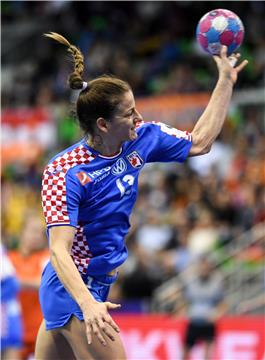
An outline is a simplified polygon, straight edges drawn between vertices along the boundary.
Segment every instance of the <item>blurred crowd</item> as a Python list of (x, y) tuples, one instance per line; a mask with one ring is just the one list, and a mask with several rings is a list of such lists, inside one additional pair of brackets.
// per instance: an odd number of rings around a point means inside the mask
[[(61, 33), (80, 47), (86, 58), (86, 76), (89, 80), (102, 73), (112, 73), (128, 81), (137, 95), (145, 95), (174, 92), (193, 92), (211, 89), (215, 80), (213, 75), (214, 67), (211, 58), (202, 51), (196, 41), (195, 31), (198, 22), (205, 13), (221, 6), (220, 2), (160, 1), (127, 1), (121, 2), (103, 1), (40, 1), (36, 2), (18, 1), (1, 1), (2, 23), (2, 35), (5, 40), (2, 50), (2, 66), (5, 71), (1, 78), (5, 90), (2, 96), (2, 104), (6, 106), (10, 105), (41, 104), (53, 101), (64, 100), (67, 93), (66, 80), (71, 64), (66, 62), (65, 49), (42, 37), (43, 32), (53, 31)], [(244, 2), (229, 2), (229, 9), (239, 15), (246, 29), (245, 38), (240, 52), (249, 59), (248, 69), (240, 76), (239, 84), (241, 88), (260, 86), (264, 83), (264, 65), (265, 37), (263, 24), (265, 9), (264, 2), (246, 1)]]
[[(2, 50), (2, 107), (4, 111), (11, 108), (45, 106), (52, 107), (55, 113), (54, 140), (39, 156), (26, 161), (4, 162), (2, 170), (2, 240), (15, 267), (23, 289), (27, 289), (23, 302), (28, 311), (28, 291), (36, 293), (41, 272), (48, 256), (48, 249), (41, 207), (40, 188), (43, 168), (50, 157), (79, 138), (80, 133), (75, 122), (65, 109), (74, 101), (74, 95), (67, 89), (66, 82), (71, 66), (66, 60), (65, 49), (42, 37), (42, 32), (55, 31), (61, 33), (81, 48), (86, 57), (86, 70), (88, 79), (104, 73), (112, 73), (130, 82), (137, 97), (163, 94), (211, 91), (216, 79), (212, 60), (200, 50), (195, 40), (195, 30), (198, 20), (211, 9), (220, 7), (220, 2), (99, 2), (55, 1), (43, 2), (1, 1), (3, 43)], [(229, 114), (227, 123), (209, 154), (188, 160), (185, 164), (148, 164), (139, 178), (139, 195), (131, 220), (131, 229), (127, 239), (130, 257), (120, 270), (120, 275), (110, 294), (112, 301), (124, 302), (126, 311), (149, 311), (153, 292), (162, 284), (189, 267), (198, 257), (213, 250), (220, 250), (244, 232), (265, 221), (265, 163), (264, 104), (239, 108)], [(239, 79), (238, 88), (243, 89), (264, 87), (265, 55), (264, 17), (265, 7), (264, 2), (229, 2), (226, 7), (240, 15), (247, 31), (242, 53), (250, 62), (249, 66)], [(256, 267), (262, 267), (265, 259), (265, 241), (252, 244), (234, 260)], [(29, 336), (28, 347), (32, 346), (32, 340)]]

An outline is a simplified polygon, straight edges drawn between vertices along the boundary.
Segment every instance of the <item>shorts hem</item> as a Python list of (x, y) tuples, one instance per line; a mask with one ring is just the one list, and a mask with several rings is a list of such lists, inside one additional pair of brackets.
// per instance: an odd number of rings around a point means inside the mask
[(53, 321), (48, 321), (45, 319), (44, 318), (45, 324), (46, 331), (47, 331), (63, 327), (64, 326), (68, 323), (72, 316), (75, 316), (78, 320), (82, 321), (83, 319), (84, 321), (82, 313), (70, 313), (64, 320), (60, 321), (52, 322)]

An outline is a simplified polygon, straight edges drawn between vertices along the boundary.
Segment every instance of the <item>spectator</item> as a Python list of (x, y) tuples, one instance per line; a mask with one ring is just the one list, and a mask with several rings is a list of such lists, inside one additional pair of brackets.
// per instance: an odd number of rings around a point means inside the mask
[(199, 255), (214, 249), (217, 242), (218, 236), (218, 231), (216, 228), (213, 216), (208, 209), (201, 209), (201, 211), (193, 229), (190, 232), (188, 238), (188, 247), (190, 251), (194, 256)]
[(1, 360), (21, 360), (19, 350), (22, 344), (22, 327), (20, 307), (17, 297), (19, 286), (15, 271), (5, 250), (2, 244), (0, 244), (0, 252), (2, 264), (0, 277), (1, 281)]
[(28, 359), (34, 352), (36, 336), (42, 320), (42, 315), (39, 302), (38, 291), (40, 283), (41, 273), (49, 258), (49, 252), (45, 245), (46, 239), (44, 233), (44, 227), (38, 213), (29, 210), (25, 215), (25, 219), (23, 227), (18, 250), (14, 250), (9, 252), (10, 259), (15, 267), (21, 286), (19, 297), (21, 303), (23, 324), (24, 329), (23, 338), (23, 345), (21, 353), (22, 360)]
[(206, 360), (211, 358), (214, 343), (216, 336), (216, 321), (226, 312), (226, 305), (224, 301), (224, 290), (222, 286), (222, 276), (214, 270), (212, 264), (206, 255), (202, 255), (198, 261), (196, 268), (199, 276), (192, 279), (189, 279), (185, 286), (184, 294), (187, 304), (187, 308), (188, 324), (184, 341), (184, 346), (183, 359), (188, 360), (192, 348), (198, 341), (203, 340), (205, 344), (205, 358)]

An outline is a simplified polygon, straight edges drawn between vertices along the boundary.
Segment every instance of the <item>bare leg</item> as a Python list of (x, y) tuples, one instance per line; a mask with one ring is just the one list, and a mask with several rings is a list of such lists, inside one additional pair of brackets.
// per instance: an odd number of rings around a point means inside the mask
[(186, 346), (185, 345), (183, 349), (182, 360), (188, 360), (189, 358), (190, 350), (192, 350), (188, 347)]
[(76, 360), (73, 352), (70, 346), (60, 332), (60, 330), (52, 330), (46, 331), (45, 329), (44, 320), (41, 325), (37, 336), (35, 354), (35, 359), (38, 360)]
[(214, 344), (211, 340), (210, 342), (206, 342), (205, 345), (205, 360), (209, 360), (212, 359), (213, 354)]
[(103, 336), (107, 344), (108, 345), (104, 346), (99, 342), (98, 337), (92, 336), (92, 344), (88, 344), (86, 335), (85, 326), (84, 322), (79, 320), (75, 317), (72, 317), (68, 324), (61, 329), (61, 332), (65, 338), (71, 346), (75, 355), (76, 359), (81, 360), (88, 360), (92, 359), (97, 360), (103, 359), (101, 360), (125, 360), (126, 356), (125, 352), (120, 336), (107, 324), (105, 325), (109, 326), (111, 332), (115, 338), (115, 341), (110, 340), (107, 336)]

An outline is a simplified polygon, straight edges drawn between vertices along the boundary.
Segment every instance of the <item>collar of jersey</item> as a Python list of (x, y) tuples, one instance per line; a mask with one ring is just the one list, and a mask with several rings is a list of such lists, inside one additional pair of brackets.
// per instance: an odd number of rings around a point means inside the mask
[(111, 156), (107, 156), (101, 155), (98, 151), (91, 147), (87, 144), (86, 139), (84, 139), (81, 141), (83, 146), (84, 146), (88, 149), (94, 154), (99, 157), (105, 159), (112, 159), (117, 157), (122, 153), (123, 149), (122, 147), (121, 147), (119, 152), (116, 154)]

